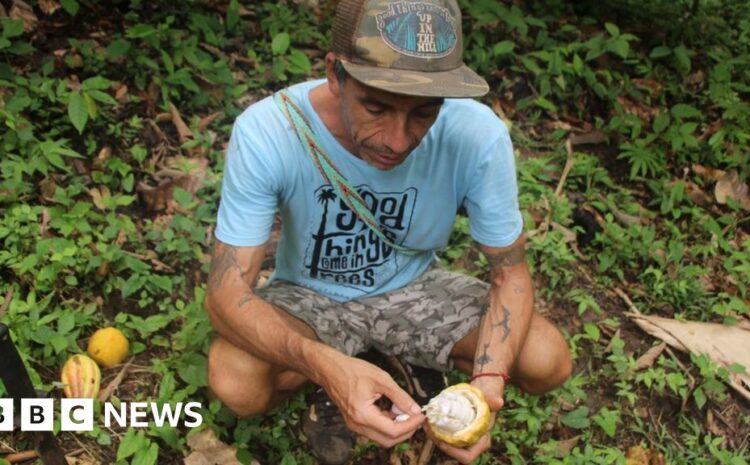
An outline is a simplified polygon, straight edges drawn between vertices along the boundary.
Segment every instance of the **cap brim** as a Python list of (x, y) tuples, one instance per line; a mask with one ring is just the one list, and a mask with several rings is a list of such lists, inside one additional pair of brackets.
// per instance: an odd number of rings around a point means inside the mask
[(368, 65), (357, 64), (341, 60), (344, 67), (348, 73), (358, 81), (368, 86), (398, 94), (414, 96), (460, 98), (478, 97), (486, 94), (490, 90), (487, 82), (472, 70), (465, 65), (448, 71), (426, 72), (379, 67)]

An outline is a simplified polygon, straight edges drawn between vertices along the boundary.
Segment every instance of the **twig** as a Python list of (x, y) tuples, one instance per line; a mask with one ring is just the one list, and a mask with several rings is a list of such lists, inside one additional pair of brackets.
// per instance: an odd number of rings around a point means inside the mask
[(614, 292), (618, 294), (618, 295), (628, 306), (630, 311), (633, 313), (640, 315), (642, 314), (639, 309), (635, 306), (631, 299), (619, 288), (615, 286), (614, 291)]
[(568, 138), (565, 144), (567, 153), (566, 162), (560, 179), (557, 187), (555, 191), (555, 196), (559, 198), (562, 194), (563, 188), (567, 178), (574, 164), (575, 160), (573, 156), (571, 140)]
[(131, 357), (131, 358), (122, 368), (116, 377), (99, 393), (98, 398), (99, 401), (104, 402), (109, 398), (114, 391), (121, 383), (125, 375), (132, 363), (135, 357)]
[(0, 307), (0, 318), (4, 317), (5, 314), (8, 308), (13, 296), (14, 292), (13, 287), (9, 287), (9, 288), (5, 295), (3, 303)]
[(12, 463), (18, 463), (30, 460), (38, 457), (36, 450), (29, 450), (21, 452), (7, 455), (4, 458), (7, 462)]
[(430, 460), (433, 454), (435, 446), (434, 442), (430, 438), (426, 438), (425, 442), (421, 450), (417, 463), (417, 465), (426, 465)]

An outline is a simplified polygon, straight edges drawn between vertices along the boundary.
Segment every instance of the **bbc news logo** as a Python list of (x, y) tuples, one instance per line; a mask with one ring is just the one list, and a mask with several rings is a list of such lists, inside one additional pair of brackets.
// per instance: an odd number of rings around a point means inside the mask
[[(156, 427), (167, 425), (171, 427), (185, 426), (192, 429), (203, 424), (203, 418), (200, 412), (202, 405), (197, 402), (162, 404), (150, 402), (121, 402), (118, 407), (111, 403), (103, 403), (102, 422), (105, 427), (118, 426), (122, 427), (145, 428), (149, 426), (149, 421), (153, 421)], [(60, 430), (76, 432), (92, 431), (94, 427), (94, 399), (72, 398), (62, 398), (60, 402)], [(55, 399), (21, 398), (20, 411), (21, 431), (54, 431)], [(0, 432), (14, 430), (14, 406), (13, 399), (3, 398), (0, 402)]]

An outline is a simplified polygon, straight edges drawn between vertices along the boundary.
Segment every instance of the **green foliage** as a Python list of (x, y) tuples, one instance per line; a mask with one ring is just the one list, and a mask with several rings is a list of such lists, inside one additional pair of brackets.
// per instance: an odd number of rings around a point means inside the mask
[[(644, 313), (732, 324), (749, 315), (750, 249), (747, 212), (736, 202), (717, 206), (712, 196), (715, 180), (700, 175), (700, 169), (736, 170), (741, 181), (750, 179), (750, 25), (747, 0), (562, 2), (558, 0), (516, 3), (491, 0), (463, 0), (465, 61), (489, 80), (493, 92), (484, 101), (504, 110), (517, 149), (520, 199), (526, 225), (528, 260), (537, 282), (537, 293), (564, 328), (576, 362), (576, 374), (552, 395), (533, 398), (510, 386), (493, 432), (495, 450), (478, 463), (623, 464), (623, 444), (654, 443), (672, 464), (748, 464), (746, 445), (735, 450), (703, 424), (707, 412), (731, 402), (728, 375), (744, 367), (719, 367), (705, 357), (661, 354), (651, 367), (639, 368), (636, 361), (645, 349), (622, 314), (612, 288), (623, 289)], [(242, 463), (312, 464), (298, 431), (305, 391), (267, 416), (241, 420), (206, 394), (206, 355), (212, 332), (203, 307), (208, 257), (223, 166), (223, 152), (233, 118), (251, 102), (286, 84), (320, 74), (321, 57), (328, 49), (331, 14), (312, 12), (291, 2), (118, 2), (104, 24), (101, 4), (60, 0), (61, 10), (39, 24), (49, 41), (25, 30), (23, 20), (0, 17), (0, 125), (0, 232), (0, 321), (8, 324), (35, 386), (58, 396), (57, 370), (69, 355), (83, 351), (86, 339), (97, 327), (114, 323), (126, 333), (148, 389), (124, 395), (154, 402), (200, 401), (206, 425), (235, 447)], [(187, 430), (151, 427), (113, 432), (99, 428), (80, 439), (105, 450), (103, 463), (152, 464), (183, 460)], [(488, 265), (471, 238), (468, 217), (458, 216), (448, 247), (440, 255), (443, 265), (486, 279)], [(582, 209), (602, 228), (587, 245), (576, 242), (586, 229), (576, 218)], [(600, 131), (602, 142), (565, 147), (568, 135)], [(167, 171), (173, 185), (160, 209), (149, 203)], [(194, 136), (180, 139), (171, 120), (177, 110)], [(670, 425), (653, 424), (637, 412), (646, 405), (655, 417), (676, 418)], [(559, 440), (581, 437), (567, 454), (558, 453)], [(223, 113), (206, 127), (200, 120), (215, 112)], [(572, 160), (565, 182), (558, 188), (566, 161)], [(181, 176), (201, 182), (182, 184), (174, 180)]]

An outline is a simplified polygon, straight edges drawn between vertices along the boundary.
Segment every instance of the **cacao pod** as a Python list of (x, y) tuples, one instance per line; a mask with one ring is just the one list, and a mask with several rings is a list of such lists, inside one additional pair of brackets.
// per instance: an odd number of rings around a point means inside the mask
[(104, 368), (111, 368), (122, 363), (129, 351), (129, 343), (126, 337), (119, 329), (112, 327), (107, 327), (97, 330), (90, 339), (87, 350), (88, 354), (92, 358)]
[(94, 360), (85, 355), (78, 354), (69, 358), (63, 367), (61, 374), (61, 380), (64, 386), (64, 393), (67, 398), (95, 398), (99, 392), (101, 379), (100, 369)]
[(424, 409), (430, 429), (437, 439), (456, 447), (465, 447), (474, 444), (490, 429), (490, 410), (482, 392), (478, 388), (466, 383), (461, 383), (445, 389), (439, 394), (430, 400)]

